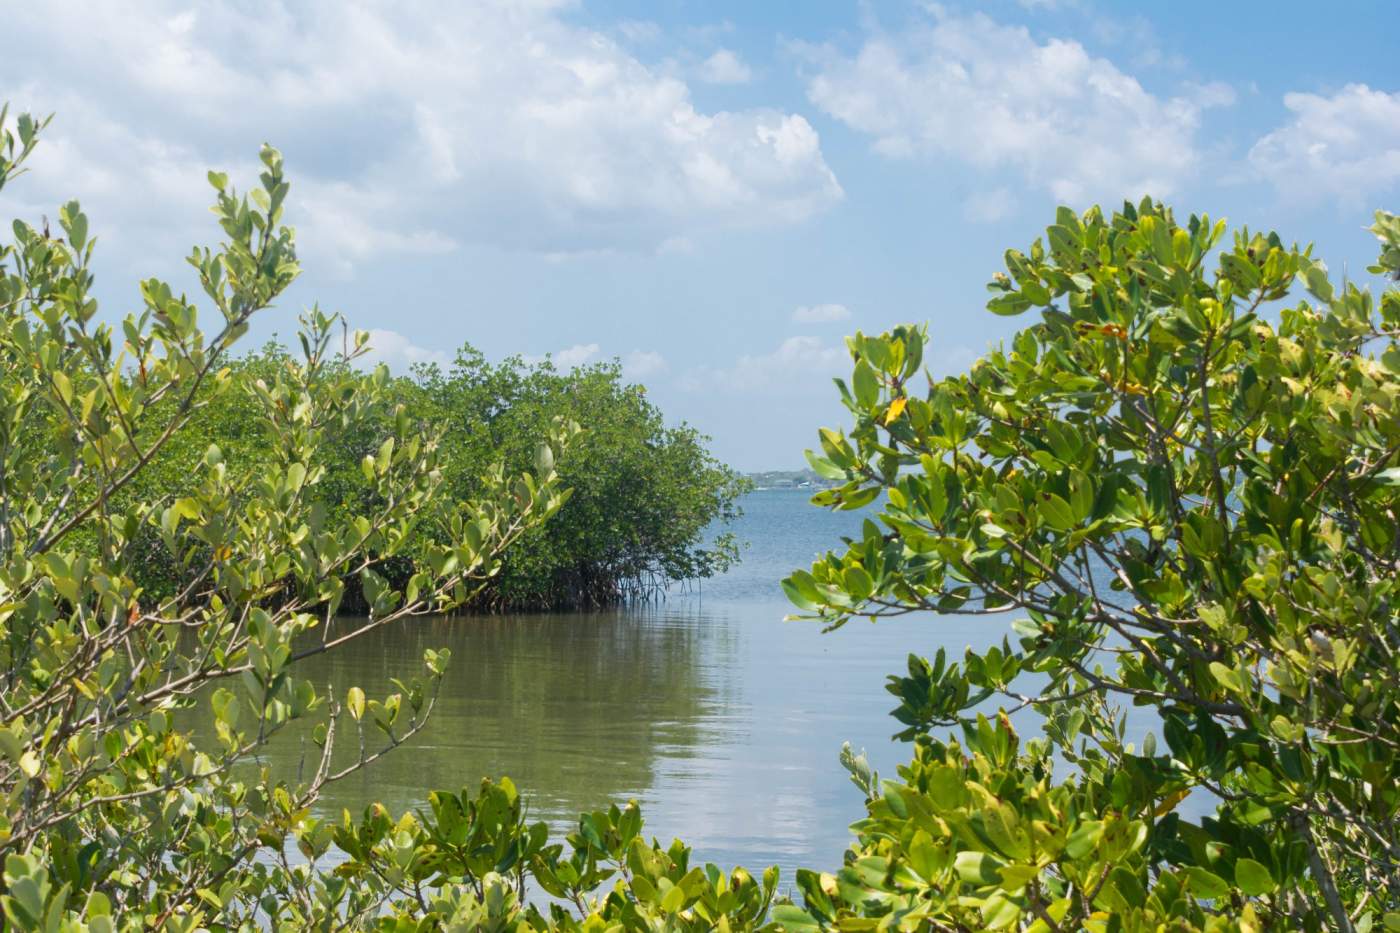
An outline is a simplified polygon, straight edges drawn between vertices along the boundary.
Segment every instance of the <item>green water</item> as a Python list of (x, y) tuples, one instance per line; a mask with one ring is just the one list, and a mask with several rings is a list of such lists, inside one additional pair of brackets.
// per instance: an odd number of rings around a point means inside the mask
[[(437, 619), (372, 633), (325, 657), (309, 660), (309, 674), (341, 694), (357, 683), (372, 697), (389, 692), (388, 678), (415, 673), (425, 648), (450, 647), (453, 660), (430, 724), (411, 743), (326, 791), (318, 807), (331, 814), (378, 799), (396, 811), (420, 805), (428, 789), (472, 787), (484, 776), (510, 775), (531, 802), (532, 814), (563, 830), (572, 826), (579, 811), (638, 798), (651, 835), (685, 838), (702, 861), (751, 867), (779, 864), (789, 884), (794, 866), (836, 867), (849, 838), (845, 826), (863, 814), (862, 801), (836, 760), (843, 740), (868, 749), (873, 763), (889, 774), (909, 749), (890, 740), (896, 724), (887, 714), (894, 701), (883, 689), (885, 675), (903, 668), (906, 654), (998, 642), (1007, 631), (1005, 621), (908, 619), (873, 626), (863, 622), (827, 635), (811, 624), (782, 622), (789, 609), (777, 586), (781, 576), (858, 529), (859, 518), (813, 509), (802, 491), (765, 491), (748, 495), (738, 533), (748, 544), (742, 565), (723, 577), (654, 605), (604, 613)], [(277, 770), (294, 775), (300, 753), (294, 743), (280, 743), (266, 754)]]

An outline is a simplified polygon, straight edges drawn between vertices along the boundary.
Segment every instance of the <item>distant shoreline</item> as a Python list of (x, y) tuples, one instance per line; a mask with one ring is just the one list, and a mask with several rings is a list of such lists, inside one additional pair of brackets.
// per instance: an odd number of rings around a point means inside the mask
[(805, 490), (814, 491), (833, 487), (841, 484), (819, 476), (811, 470), (794, 470), (792, 471), (768, 471), (747, 473), (743, 476), (752, 483), (754, 491), (789, 490)]

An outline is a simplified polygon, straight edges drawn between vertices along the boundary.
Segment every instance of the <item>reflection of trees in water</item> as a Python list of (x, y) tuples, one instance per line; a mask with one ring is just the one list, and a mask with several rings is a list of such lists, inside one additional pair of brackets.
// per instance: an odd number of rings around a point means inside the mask
[[(706, 721), (726, 713), (735, 703), (735, 632), (722, 618), (662, 608), (618, 612), (437, 619), (371, 633), (337, 651), (306, 662), (305, 674), (342, 696), (349, 685), (360, 685), (372, 699), (393, 691), (388, 678), (418, 674), (424, 649), (450, 647), (453, 660), (430, 724), (416, 739), (357, 775), (327, 790), (320, 807), (333, 813), (378, 799), (395, 810), (420, 805), (430, 789), (472, 786), (483, 776), (510, 775), (531, 800), (536, 817), (571, 820), (580, 811), (646, 792), (653, 781), (658, 757), (687, 758), (721, 738)], [(302, 742), (287, 737), (274, 743), (264, 756), (277, 772), (295, 777)], [(338, 743), (343, 757), (350, 758), (355, 741), (345, 718)]]

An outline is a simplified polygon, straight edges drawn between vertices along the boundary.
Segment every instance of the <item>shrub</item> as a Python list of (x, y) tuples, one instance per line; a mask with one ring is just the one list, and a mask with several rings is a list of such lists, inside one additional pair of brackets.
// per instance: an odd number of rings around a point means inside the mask
[[(861, 538), (785, 581), (792, 600), (828, 625), (911, 613), (1016, 614), (1015, 640), (956, 661), (915, 658), (889, 683), (915, 757), (893, 783), (861, 779), (871, 800), (858, 845), (839, 876), (801, 876), (809, 918), (857, 929), (863, 916), (908, 929), (1400, 929), (1400, 627), (1395, 588), (1400, 549), (1400, 290), (1388, 284), (1378, 299), (1353, 283), (1336, 284), (1307, 250), (1244, 229), (1212, 260), (1226, 226), (1199, 216), (1181, 225), (1167, 207), (1148, 201), (1111, 216), (1062, 210), (1042, 241), (1006, 255), (1007, 272), (993, 278), (990, 311), (1008, 316), (1039, 308), (1042, 319), (956, 377), (919, 384), (926, 331), (912, 326), (850, 339), (855, 371), (840, 392), (855, 421), (848, 435), (826, 429), (812, 467), (843, 484), (815, 501), (848, 509), (884, 498)], [(1400, 218), (1380, 212), (1373, 228), (1383, 247), (1373, 273), (1400, 278)], [(1153, 710), (1161, 737), (1127, 741), (1124, 706)], [(1007, 714), (1036, 710), (1043, 735), (1022, 740)]]
[[(248, 418), (266, 454), (256, 469), (232, 468), (217, 445), (204, 444), (178, 495), (142, 500), (127, 493), (173, 436), (199, 434), (198, 420), (210, 399), (231, 386), (224, 362), (233, 343), (298, 274), (292, 232), (280, 222), (288, 187), (277, 151), (263, 147), (261, 187), (241, 197), (222, 174), (210, 173), (224, 244), (190, 254), (217, 328), (201, 331), (194, 304), (154, 278), (140, 285), (146, 309), (115, 328), (100, 322), (91, 289), (94, 240), (77, 202), (63, 205), (58, 237), (17, 220), (14, 243), (0, 250), (0, 663), (5, 676), (0, 747), (0, 856), (5, 857), (5, 915), (18, 928), (58, 929), (68, 906), (97, 930), (113, 912), (126, 924), (192, 928), (214, 910), (225, 923), (249, 922), (277, 882), (251, 855), (307, 829), (307, 808), (322, 787), (373, 760), (422, 728), (447, 658), (429, 651), (423, 675), (372, 701), (356, 687), (342, 702), (296, 676), (296, 661), (410, 616), (447, 610), (469, 599), (499, 567), (503, 550), (563, 505), (552, 458), (574, 431), (555, 425), (533, 475), (491, 471), (465, 503), (445, 494), (438, 439), (401, 406), (387, 410), (387, 372), (361, 376), (330, 353), (334, 319), (314, 309), (303, 318), (302, 355), (252, 384)], [(323, 440), (376, 427), (375, 451), (357, 464), (374, 499), (371, 510), (326, 509), (315, 497), (326, 470)], [(312, 720), (315, 751), (297, 778), (238, 768), (270, 736), (298, 720)], [(0, 187), (18, 174), (43, 124), (21, 115), (12, 129), (0, 111)], [(139, 586), (142, 536), (157, 540), (176, 584), (157, 599)], [(375, 568), (402, 553), (415, 528), (426, 522), (440, 530), (431, 543), (416, 542), (414, 567), (400, 588), (389, 585)], [(371, 613), (367, 626), (346, 630), (335, 617), (347, 576), (358, 579)], [(218, 737), (203, 746), (176, 726), (179, 713), (198, 702), (213, 710)], [(360, 753), (349, 765), (331, 766), (337, 729), (357, 731)], [(364, 336), (357, 334), (346, 356), (363, 352)]]

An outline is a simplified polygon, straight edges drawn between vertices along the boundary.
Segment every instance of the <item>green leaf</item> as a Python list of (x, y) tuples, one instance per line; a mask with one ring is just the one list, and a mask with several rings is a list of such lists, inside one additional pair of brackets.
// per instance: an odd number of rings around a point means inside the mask
[(1270, 893), (1275, 889), (1276, 884), (1269, 869), (1259, 862), (1249, 858), (1244, 857), (1237, 860), (1235, 870), (1235, 881), (1240, 889), (1251, 896), (1258, 896)]
[(853, 375), (853, 388), (857, 402), (863, 408), (871, 408), (877, 403), (879, 395), (879, 385), (875, 371), (865, 359), (861, 359), (856, 362)]
[(822, 929), (822, 925), (810, 914), (795, 905), (783, 904), (774, 907), (772, 913), (773, 918), (784, 930), (803, 931), (817, 931)]
[(982, 916), (987, 929), (992, 930), (1001, 929), (1014, 923), (1022, 914), (1022, 907), (1003, 892), (997, 891), (984, 901), (981, 910)]
[(50, 374), (56, 390), (61, 400), (67, 405), (71, 405), (73, 398), (73, 388), (69, 378), (62, 370), (53, 370)]
[(1095, 850), (1105, 831), (1105, 822), (1096, 820), (1084, 822), (1071, 833), (1066, 843), (1065, 852), (1071, 859), (1080, 860)]
[(954, 862), (954, 869), (963, 882), (981, 886), (997, 884), (1001, 879), (1001, 869), (1007, 862), (988, 852), (964, 851), (957, 853)]
[(1199, 866), (1189, 866), (1183, 870), (1190, 888), (1198, 896), (1205, 899), (1214, 900), (1225, 896), (1230, 890), (1228, 883), (1217, 875)]
[(1074, 513), (1066, 500), (1054, 493), (1046, 493), (1042, 498), (1038, 506), (1040, 513), (1054, 530), (1062, 532), (1068, 531), (1076, 526)]
[(395, 446), (395, 441), (393, 437), (389, 437), (384, 440), (377, 452), (375, 459), (376, 472), (382, 476), (388, 471), (392, 458)]
[(552, 474), (555, 463), (554, 452), (548, 444), (540, 444), (537, 448), (535, 458), (535, 469), (541, 478), (545, 478)]
[(663, 897), (660, 905), (662, 909), (668, 913), (674, 913), (680, 910), (684, 905), (686, 901), (685, 891), (678, 885), (670, 888)]
[(1382, 353), (1381, 360), (1383, 364), (1391, 373), (1400, 374), (1400, 346), (1390, 346)]
[(1232, 692), (1239, 693), (1244, 689), (1238, 671), (1217, 661), (1211, 661), (1208, 666), (1211, 673), (1220, 684)]
[(873, 591), (874, 585), (871, 577), (860, 565), (852, 565), (845, 568), (842, 576), (844, 587), (854, 600), (861, 601), (869, 597)]

